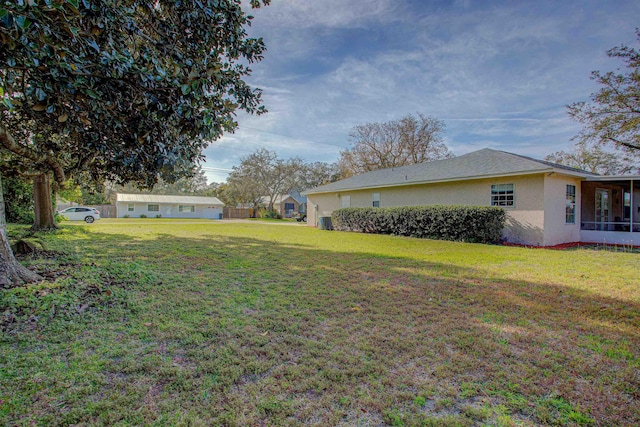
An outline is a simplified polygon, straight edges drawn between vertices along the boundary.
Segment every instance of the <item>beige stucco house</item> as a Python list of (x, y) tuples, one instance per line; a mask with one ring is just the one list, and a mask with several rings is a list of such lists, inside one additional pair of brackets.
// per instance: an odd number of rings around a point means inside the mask
[(332, 211), (344, 207), (382, 207), (443, 204), (452, 205), (501, 206), (507, 213), (507, 221), (503, 234), (504, 241), (514, 243), (539, 246), (548, 246), (576, 242), (614, 243), (640, 245), (640, 176), (601, 176), (584, 171), (511, 153), (489, 149), (484, 149), (454, 158), (370, 172), (308, 190), (303, 194), (307, 195), (307, 225), (317, 226), (319, 217), (330, 215)]
[[(273, 202), (273, 209), (277, 212), (284, 218), (290, 218), (299, 210), (300, 202), (296, 198), (289, 194), (283, 195), (277, 195)], [(270, 199), (269, 196), (263, 196), (261, 199), (260, 204), (266, 208), (269, 204)]]

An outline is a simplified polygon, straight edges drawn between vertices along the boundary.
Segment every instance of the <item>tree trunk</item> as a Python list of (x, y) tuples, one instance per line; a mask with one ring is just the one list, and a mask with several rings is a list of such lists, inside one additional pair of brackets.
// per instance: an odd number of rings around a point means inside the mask
[(30, 283), (39, 281), (43, 279), (23, 266), (16, 260), (10, 247), (6, 227), (5, 207), (2, 189), (1, 176), (0, 178), (0, 287), (7, 287), (16, 286), (23, 283)]
[(34, 203), (34, 223), (30, 230), (34, 231), (46, 231), (58, 228), (55, 221), (52, 203), (51, 188), (49, 175), (47, 172), (34, 177), (34, 189), (33, 193)]

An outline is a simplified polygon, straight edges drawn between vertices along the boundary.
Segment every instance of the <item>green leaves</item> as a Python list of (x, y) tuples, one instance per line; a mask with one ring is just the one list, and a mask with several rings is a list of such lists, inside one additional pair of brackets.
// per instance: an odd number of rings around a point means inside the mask
[[(0, 11), (3, 55), (0, 65), (0, 85), (8, 91), (3, 97), (4, 105), (11, 110), (7, 120), (17, 135), (39, 134), (44, 141), (33, 144), (34, 158), (53, 156), (70, 173), (77, 167), (89, 168), (92, 177), (98, 180), (107, 179), (120, 182), (133, 180), (147, 186), (153, 185), (159, 174), (174, 179), (199, 160), (204, 147), (227, 131), (232, 131), (238, 126), (233, 116), (237, 109), (259, 114), (263, 111), (261, 93), (250, 88), (243, 79), (251, 73), (243, 64), (261, 56), (265, 48), (263, 41), (246, 38), (247, 18), (239, 2), (204, 0), (199, 2), (160, 0), (151, 4), (142, 0), (132, 0), (124, 3), (111, 0), (40, 0), (24, 0), (20, 2), (3, 2)], [(47, 169), (47, 162), (34, 162), (20, 157), (27, 167)]]
[(17, 16), (15, 19), (16, 25), (23, 30), (25, 30), (29, 28), (33, 22), (26, 17), (24, 16)]
[(484, 243), (494, 243), (500, 240), (506, 217), (506, 212), (502, 208), (475, 206), (421, 206), (382, 208), (344, 208), (336, 210), (332, 214), (333, 228), (342, 231), (358, 231), (366, 233), (398, 235), (425, 238)]

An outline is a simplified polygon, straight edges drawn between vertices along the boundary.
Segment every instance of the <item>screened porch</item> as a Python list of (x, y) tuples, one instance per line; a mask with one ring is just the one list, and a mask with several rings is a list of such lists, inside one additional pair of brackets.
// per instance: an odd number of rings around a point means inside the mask
[(594, 177), (582, 182), (581, 187), (581, 241), (588, 242), (622, 244), (640, 245), (640, 175), (630, 177)]

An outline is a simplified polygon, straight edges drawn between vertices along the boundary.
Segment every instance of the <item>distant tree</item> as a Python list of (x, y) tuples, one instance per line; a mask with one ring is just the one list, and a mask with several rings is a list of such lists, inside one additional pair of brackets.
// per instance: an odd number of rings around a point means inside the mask
[(636, 157), (635, 161), (631, 156), (623, 156), (619, 154), (604, 150), (602, 146), (597, 144), (591, 144), (584, 142), (578, 142), (570, 151), (559, 151), (546, 156), (545, 160), (567, 166), (584, 170), (595, 173), (607, 175), (614, 175), (640, 171)]
[[(245, 28), (252, 21), (237, 0), (168, 1), (67, 0), (63, 1), (5, 1), (0, 8), (0, 149), (10, 155), (9, 163), (35, 176), (34, 192), (35, 228), (55, 228), (51, 203), (51, 177), (61, 187), (70, 175), (86, 172), (94, 182), (132, 182), (150, 188), (159, 177), (172, 181), (189, 172), (191, 165), (200, 161), (203, 148), (223, 134), (236, 128), (235, 112), (239, 109), (252, 113), (264, 112), (260, 91), (251, 88), (243, 79), (252, 72), (248, 64), (261, 60), (265, 47), (262, 40), (248, 37)], [(28, 276), (19, 270), (6, 240), (4, 212), (2, 208), (0, 222), (0, 284), (19, 282)], [(250, 0), (250, 6), (268, 4), (269, 0)]]
[(182, 177), (173, 182), (169, 182), (160, 177), (151, 189), (140, 188), (134, 184), (129, 183), (121, 185), (115, 185), (113, 188), (114, 192), (127, 193), (139, 193), (182, 195), (196, 195), (206, 190), (208, 185), (205, 173), (199, 165), (192, 168), (189, 176)]
[(297, 186), (299, 191), (307, 190), (322, 185), (339, 180), (341, 174), (339, 165), (336, 163), (315, 162), (311, 163), (307, 163), (303, 164), (300, 173)]
[(232, 171), (227, 181), (227, 199), (242, 203), (249, 203), (255, 206), (259, 203), (262, 197), (266, 197), (268, 201), (267, 206), (268, 210), (272, 211), (276, 196), (286, 194), (298, 185), (299, 176), (303, 168), (303, 162), (300, 158), (282, 159), (278, 158), (277, 154), (262, 148), (248, 156), (242, 158), (239, 166), (234, 166)]
[(59, 189), (56, 193), (60, 198), (72, 203), (81, 204), (79, 203), (84, 203), (83, 198), (83, 192), (81, 186), (77, 184), (74, 180), (70, 179), (64, 184), (63, 189)]
[(197, 193), (197, 194), (201, 196), (210, 197), (215, 197), (219, 198), (219, 193), (221, 192), (223, 184), (221, 183), (213, 182), (208, 184), (206, 184), (208, 185)]
[(233, 206), (244, 205), (252, 207), (258, 207), (262, 200), (264, 194), (261, 186), (256, 184), (256, 182), (242, 171), (238, 170), (237, 173), (231, 173), (223, 187), (219, 192), (219, 198), (227, 206)]
[[(628, 152), (640, 152), (640, 51), (624, 45), (610, 49), (607, 53), (608, 57), (621, 59), (626, 67), (626, 71), (608, 72), (604, 74), (598, 71), (593, 71), (590, 78), (596, 81), (601, 87), (599, 91), (591, 95), (591, 102), (578, 102), (567, 106), (570, 117), (585, 125), (577, 137), (579, 141), (596, 143), (603, 145), (611, 144)], [(636, 36), (640, 42), (640, 31), (636, 28)]]
[(355, 126), (350, 134), (352, 144), (351, 148), (341, 152), (339, 163), (342, 178), (374, 170), (402, 166), (451, 157), (452, 156), (442, 139), (442, 133), (444, 129), (444, 122), (435, 118), (418, 114), (418, 118), (410, 114), (402, 119), (381, 123), (369, 123)]

